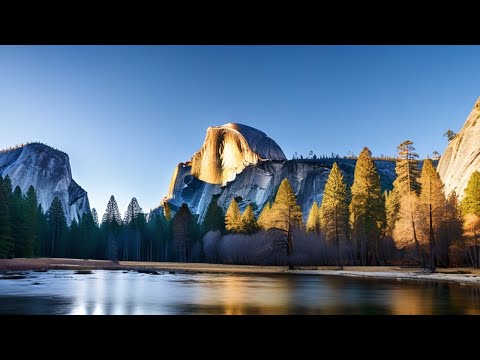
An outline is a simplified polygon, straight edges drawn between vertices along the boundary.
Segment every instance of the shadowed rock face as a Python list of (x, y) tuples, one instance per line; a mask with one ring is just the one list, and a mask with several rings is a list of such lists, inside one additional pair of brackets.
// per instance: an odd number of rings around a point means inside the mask
[[(321, 203), (325, 185), (334, 162), (337, 162), (350, 186), (353, 182), (353, 176), (356, 160), (345, 159), (287, 160), (279, 146), (262, 132), (248, 127), (248, 131), (255, 135), (248, 134), (243, 138), (228, 129), (242, 127), (236, 124), (228, 124), (218, 127), (209, 128), (202, 150), (196, 153), (192, 161), (179, 164), (172, 177), (169, 192), (163, 201), (168, 201), (174, 211), (183, 203), (187, 203), (192, 212), (199, 215), (199, 222), (203, 221), (208, 205), (214, 196), (225, 211), (233, 198), (236, 198), (242, 211), (250, 203), (254, 205), (255, 213), (258, 215), (268, 201), (273, 201), (280, 182), (286, 177), (291, 183), (303, 212), (304, 218), (308, 217), (308, 212), (314, 201)], [(381, 178), (383, 189), (391, 189), (395, 176), (395, 161), (376, 160), (376, 164)], [(226, 146), (232, 146), (236, 152), (232, 157), (235, 161), (225, 163), (235, 165), (226, 170), (222, 161)]]
[(70, 165), (68, 155), (62, 152), (45, 145), (37, 143), (33, 143), (10, 150), (0, 152), (0, 173), (4, 178), (7, 174), (11, 180), (13, 189), (18, 185), (24, 194), (27, 192), (29, 187), (33, 185), (37, 194), (38, 203), (41, 204), (44, 213), (48, 210), (55, 196), (59, 198), (62, 203), (68, 223), (70, 224), (73, 219), (79, 220), (84, 213), (90, 213), (90, 208), (87, 193), (72, 178)]
[(463, 198), (464, 192), (471, 175), (474, 171), (480, 170), (480, 97), (475, 104), (473, 109), (469, 115), (462, 129), (453, 140), (449, 143), (440, 160), (437, 169), (440, 176), (445, 185), (445, 191), (446, 195), (450, 194), (454, 190), (460, 198)]

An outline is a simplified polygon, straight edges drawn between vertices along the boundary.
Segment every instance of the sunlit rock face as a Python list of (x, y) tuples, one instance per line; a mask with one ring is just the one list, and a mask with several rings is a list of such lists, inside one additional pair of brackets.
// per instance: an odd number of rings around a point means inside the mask
[(228, 182), (234, 180), (237, 174), (241, 173), (247, 166), (256, 164), (260, 161), (273, 160), (286, 160), (284, 153), (276, 143), (264, 133), (251, 127), (245, 125), (229, 123), (221, 126), (208, 128), (205, 140), (201, 149), (193, 156), (191, 174), (199, 179), (208, 183), (224, 185)]
[(29, 187), (33, 185), (37, 194), (38, 203), (41, 204), (44, 213), (48, 210), (56, 195), (62, 203), (68, 223), (70, 224), (73, 219), (79, 220), (84, 213), (90, 213), (90, 209), (87, 192), (80, 187), (72, 178), (71, 170), (68, 155), (62, 152), (45, 145), (37, 143), (31, 143), (31, 144), (0, 152), (0, 173), (4, 178), (7, 174), (11, 180), (13, 189), (18, 185), (25, 195)]
[[(183, 203), (187, 203), (192, 212), (198, 215), (198, 221), (202, 222), (210, 203), (214, 198), (225, 211), (234, 197), (243, 211), (248, 204), (253, 204), (255, 214), (259, 214), (267, 202), (273, 202), (280, 182), (285, 178), (289, 180), (295, 192), (305, 219), (314, 201), (321, 203), (325, 185), (334, 162), (337, 162), (348, 184), (352, 184), (356, 160), (348, 159), (324, 159), (286, 160), (283, 152), (276, 143), (261, 132), (252, 128), (234, 124), (209, 128), (202, 150), (195, 154), (193, 161), (179, 164), (175, 170), (171, 180), (169, 192), (163, 200), (168, 202), (174, 212)], [(391, 189), (395, 175), (395, 161), (376, 160), (376, 164), (381, 178), (383, 189)], [(225, 142), (234, 149), (235, 156), (230, 157), (236, 161), (222, 163), (222, 157), (225, 153)], [(229, 130), (235, 127), (243, 127), (258, 137), (252, 136), (240, 136)], [(195, 171), (195, 161), (205, 161), (206, 171), (201, 164)], [(227, 172), (222, 164), (233, 164)], [(255, 142), (254, 139), (266, 139), (266, 143)], [(204, 159), (210, 158), (214, 165)], [(201, 179), (200, 174), (209, 177)], [(233, 152), (227, 152), (227, 158)]]
[(473, 109), (469, 115), (462, 129), (453, 140), (449, 143), (440, 160), (437, 169), (440, 176), (445, 185), (445, 192), (447, 195), (454, 191), (456, 192), (460, 199), (463, 198), (464, 192), (471, 175), (474, 171), (480, 170), (480, 97), (475, 104)]

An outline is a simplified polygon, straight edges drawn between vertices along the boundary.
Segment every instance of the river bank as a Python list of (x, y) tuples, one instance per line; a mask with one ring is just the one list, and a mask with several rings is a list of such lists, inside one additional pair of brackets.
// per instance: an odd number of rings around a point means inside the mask
[(254, 274), (283, 274), (306, 275), (322, 275), (389, 279), (406, 280), (428, 280), (456, 282), (462, 284), (480, 285), (480, 270), (471, 268), (440, 268), (434, 273), (425, 272), (420, 268), (393, 266), (346, 266), (342, 270), (332, 266), (312, 266), (296, 267), (294, 271), (285, 266), (228, 265), (220, 264), (192, 263), (158, 262), (145, 262), (121, 261), (117, 263), (104, 260), (92, 260), (57, 258), (17, 258), (15, 259), (0, 259), (0, 275), (17, 271), (24, 271), (75, 270), (79, 271), (98, 270), (127, 270), (144, 272), (159, 273), (165, 272), (174, 273), (223, 273)]

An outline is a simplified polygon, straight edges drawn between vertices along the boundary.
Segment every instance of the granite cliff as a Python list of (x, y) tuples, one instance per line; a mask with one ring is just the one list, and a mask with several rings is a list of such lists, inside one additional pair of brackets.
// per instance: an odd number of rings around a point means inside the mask
[[(189, 161), (179, 164), (173, 173), (168, 194), (161, 202), (168, 202), (174, 210), (186, 202), (193, 213), (199, 216), (198, 222), (202, 222), (212, 197), (225, 211), (232, 198), (236, 198), (242, 211), (249, 204), (253, 204), (257, 216), (266, 203), (273, 200), (280, 182), (285, 178), (289, 180), (296, 194), (305, 219), (314, 200), (321, 204), (324, 188), (333, 163), (337, 162), (350, 186), (353, 181), (353, 176), (356, 160), (352, 159), (323, 159), (287, 160), (280, 147), (264, 133), (248, 126), (237, 124), (228, 124), (221, 126), (208, 128), (203, 146)], [(395, 175), (395, 161), (377, 160), (376, 164), (381, 177), (383, 189), (391, 189)]]
[(37, 143), (32, 143), (7, 150), (0, 151), (0, 175), (4, 177), (8, 175), (11, 180), (13, 189), (18, 185), (24, 194), (32, 184), (36, 190), (38, 202), (46, 213), (56, 195), (59, 198), (64, 208), (67, 221), (70, 224), (73, 219), (79, 220), (84, 213), (90, 213), (90, 209), (87, 192), (78, 185), (72, 178), (71, 168), (68, 155), (67, 154), (43, 144)]
[(480, 97), (475, 104), (460, 132), (456, 136), (448, 145), (440, 159), (437, 170), (441, 178), (445, 185), (445, 191), (446, 195), (450, 194), (454, 190), (460, 198), (463, 198), (464, 192), (471, 175), (474, 171), (480, 170)]

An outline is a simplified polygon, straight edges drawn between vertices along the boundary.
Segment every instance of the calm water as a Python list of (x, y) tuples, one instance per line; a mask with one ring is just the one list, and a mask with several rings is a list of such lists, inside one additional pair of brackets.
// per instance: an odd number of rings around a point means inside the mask
[(480, 314), (480, 288), (476, 287), (436, 282), (373, 280), (323, 276), (304, 276), (282, 275), (268, 276), (258, 275), (204, 274), (193, 275), (173, 274), (151, 275), (134, 272), (108, 271), (99, 270), (87, 275), (76, 274), (72, 271), (50, 271), (46, 273), (28, 272), (26, 279), (0, 280), (0, 314)]

